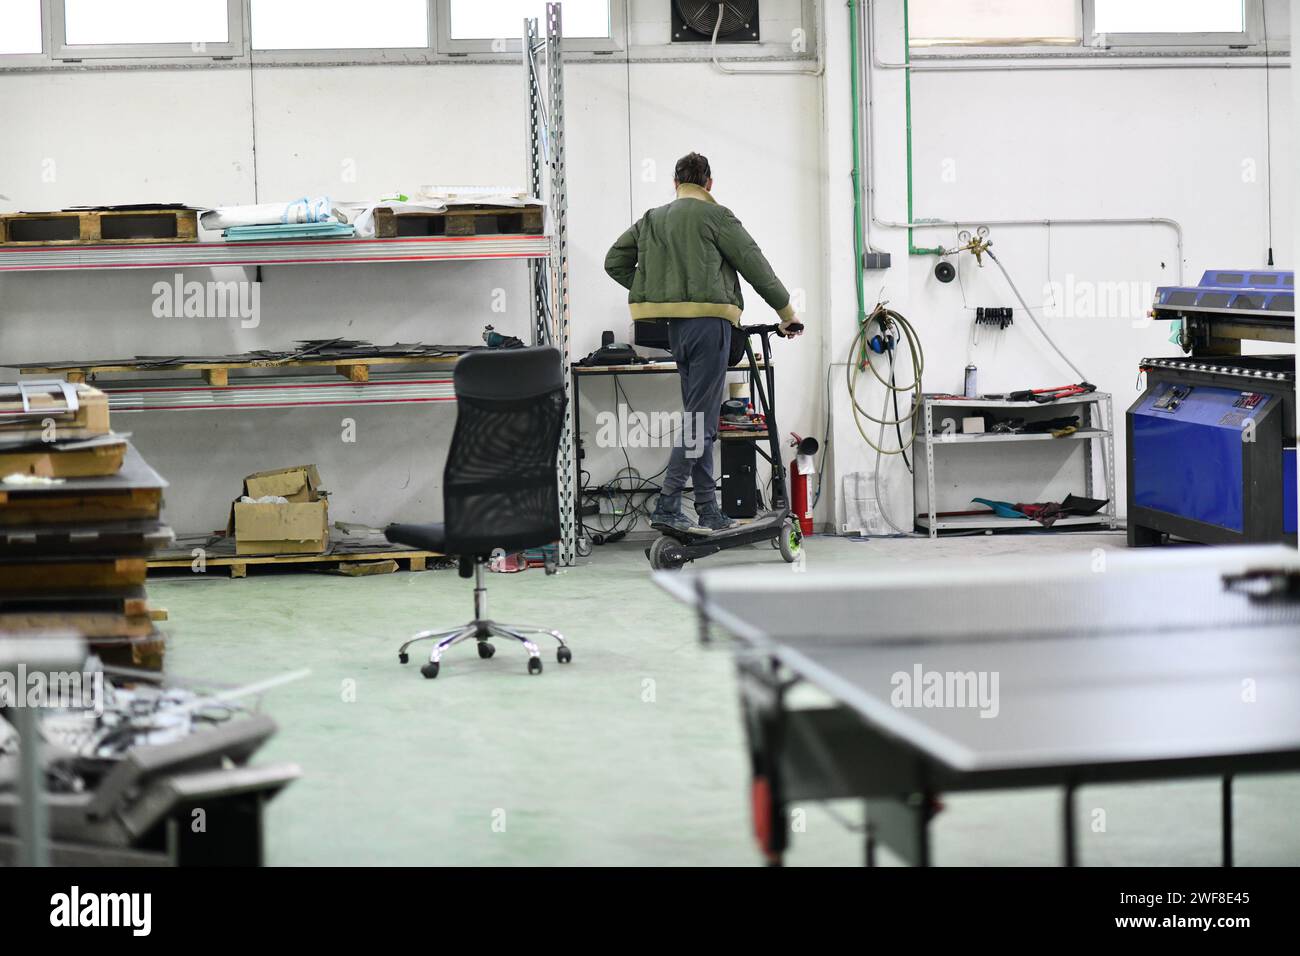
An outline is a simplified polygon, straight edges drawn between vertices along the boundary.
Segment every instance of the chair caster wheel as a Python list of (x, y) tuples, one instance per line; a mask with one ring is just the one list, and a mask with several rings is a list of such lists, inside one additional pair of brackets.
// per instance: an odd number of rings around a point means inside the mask
[(541, 659), (536, 657), (530, 657), (528, 664), (528, 672), (531, 674), (541, 674), (543, 667)]
[(399, 654), (399, 663), (404, 665), (409, 663), (409, 656), (407, 653), (403, 652)]
[(439, 672), (440, 666), (439, 662), (430, 662), (421, 667), (421, 672), (426, 679), (431, 679), (436, 678)]
[(486, 641), (481, 641), (477, 643), (478, 654), (481, 659), (489, 659), (493, 657), (495, 652), (495, 646)]
[(572, 659), (572, 654), (570, 649), (566, 646), (562, 646), (557, 649), (557, 661), (562, 664), (570, 663)]

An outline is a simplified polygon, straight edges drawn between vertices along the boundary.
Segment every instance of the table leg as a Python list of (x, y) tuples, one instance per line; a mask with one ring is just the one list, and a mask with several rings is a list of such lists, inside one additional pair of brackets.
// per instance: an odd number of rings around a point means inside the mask
[(1077, 860), (1075, 808), (1075, 786), (1071, 783), (1067, 783), (1064, 790), (1062, 811), (1063, 841), (1063, 865), (1067, 867), (1074, 867), (1078, 865)]
[(928, 868), (931, 864), (931, 843), (929, 825), (941, 806), (934, 791), (926, 790), (892, 797), (872, 798), (868, 803), (868, 824), (867, 865), (875, 865), (875, 851), (878, 844), (886, 846), (907, 865)]
[(775, 661), (738, 661), (738, 676), (741, 686), (741, 698), (751, 763), (751, 804), (754, 834), (765, 863), (770, 866), (781, 866), (789, 840), (789, 831), (781, 768), (785, 731), (784, 690)]
[(1221, 824), (1222, 834), (1222, 867), (1234, 867), (1233, 826), (1233, 806), (1232, 775), (1224, 775), (1222, 782), (1222, 820)]
[(921, 810), (915, 815), (917, 831), (916, 836), (918, 850), (916, 866), (927, 868), (931, 866), (931, 853), (929, 823), (934, 811), (936, 803), (936, 798), (934, 794), (927, 791), (922, 796)]

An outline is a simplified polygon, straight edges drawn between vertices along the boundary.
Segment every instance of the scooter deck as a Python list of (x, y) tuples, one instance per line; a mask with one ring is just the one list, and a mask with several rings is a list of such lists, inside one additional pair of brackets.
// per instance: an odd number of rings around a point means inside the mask
[(765, 531), (776, 534), (789, 513), (787, 510), (778, 509), (760, 513), (752, 519), (738, 522), (728, 529), (714, 532), (686, 532), (661, 524), (651, 524), (651, 528), (677, 540), (685, 544), (708, 543), (721, 543), (733, 538), (759, 534)]

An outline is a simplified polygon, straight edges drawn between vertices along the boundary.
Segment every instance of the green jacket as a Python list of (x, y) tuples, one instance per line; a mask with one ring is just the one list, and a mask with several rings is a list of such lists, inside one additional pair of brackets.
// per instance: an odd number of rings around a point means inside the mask
[(739, 326), (744, 303), (737, 274), (742, 275), (784, 322), (795, 317), (789, 294), (754, 241), (737, 218), (700, 186), (685, 183), (678, 187), (676, 201), (651, 210), (619, 237), (605, 258), (605, 272), (630, 291), (628, 299), (633, 320), (703, 317), (722, 317)]

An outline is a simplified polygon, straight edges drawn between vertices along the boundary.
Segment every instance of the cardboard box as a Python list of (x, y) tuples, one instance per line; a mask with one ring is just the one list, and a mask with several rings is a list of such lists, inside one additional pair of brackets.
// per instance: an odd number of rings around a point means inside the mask
[(288, 503), (246, 503), (237, 499), (232, 505), (227, 532), (235, 541), (237, 554), (257, 555), (280, 554), (314, 554), (327, 552), (330, 545), (327, 492), (320, 488), (320, 479), (315, 465), (305, 465), (256, 473), (245, 477), (243, 495), (254, 498), (272, 495), (288, 498)]
[(314, 502), (329, 493), (321, 490), (321, 480), (315, 464), (308, 464), (254, 473), (244, 479), (242, 494), (254, 498), (272, 495), (284, 497), (293, 503)]

